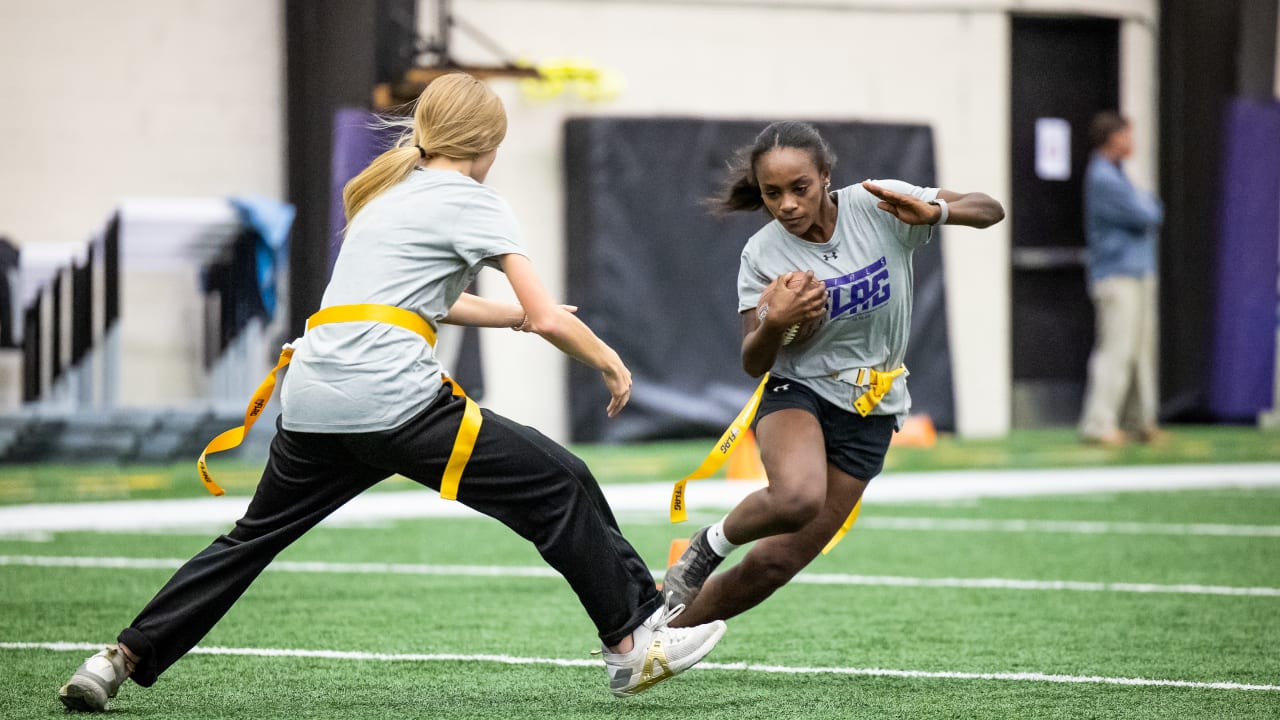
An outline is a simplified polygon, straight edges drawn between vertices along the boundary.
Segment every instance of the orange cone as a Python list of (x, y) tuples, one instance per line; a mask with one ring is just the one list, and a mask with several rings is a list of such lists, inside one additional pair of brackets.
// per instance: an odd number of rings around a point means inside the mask
[(689, 538), (678, 538), (671, 541), (667, 564), (667, 568), (671, 568), (687, 548), (689, 544)]
[[(687, 548), (689, 544), (689, 538), (678, 538), (671, 541), (666, 568), (669, 570), (680, 557)], [(662, 588), (662, 583), (658, 581), (657, 587), (660, 591)]]
[(766, 480), (766, 475), (759, 449), (753, 430), (748, 429), (745, 435), (728, 459), (727, 472), (727, 480)]
[(935, 428), (929, 415), (912, 415), (907, 418), (902, 427), (893, 437), (891, 442), (891, 446), (902, 447), (931, 448), (936, 444), (937, 437)]

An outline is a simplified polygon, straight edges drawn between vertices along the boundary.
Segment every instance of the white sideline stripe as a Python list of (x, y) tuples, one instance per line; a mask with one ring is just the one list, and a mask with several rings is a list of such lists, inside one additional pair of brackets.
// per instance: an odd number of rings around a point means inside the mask
[(1113, 583), (1074, 581), (1048, 581), (999, 578), (920, 578), (893, 576), (870, 576), (838, 574), (801, 573), (790, 582), (805, 584), (910, 587), (1067, 591), (1213, 595), (1273, 597), (1280, 597), (1280, 588), (1256, 587), (1212, 586), (1193, 584), (1168, 585), (1139, 583)]
[(900, 517), (868, 515), (859, 522), (859, 527), (874, 529), (936, 531), (1009, 532), (1037, 532), (1083, 534), (1120, 534), (1143, 535), (1266, 537), (1280, 537), (1280, 525), (1189, 524), (1089, 521), (1051, 521), (1016, 519), (963, 519)]
[[(421, 575), (497, 577), (561, 577), (551, 567), (443, 565), (376, 563), (342, 563), (276, 560), (266, 569), (284, 572), (305, 573)], [(187, 559), (167, 558), (29, 556), (0, 555), (0, 566), (62, 567), (124, 569), (175, 569), (186, 563)]]
[[(1280, 463), (1208, 464), (1133, 466), (1053, 470), (990, 470), (900, 473), (889, 472), (872, 482), (865, 493), (870, 507), (872, 503), (954, 502), (984, 497), (1059, 496), (1119, 492), (1168, 491), (1230, 487), (1280, 487)], [(59, 531), (135, 531), (139, 526), (153, 529), (230, 524), (243, 515), (250, 497), (236, 497), (135, 501), (32, 504), (0, 507), (0, 536)], [(407, 518), (442, 517), (481, 517), (478, 513), (423, 489), (365, 493), (340, 508), (324, 523), (332, 525)], [(603, 485), (604, 493), (615, 512), (644, 512), (666, 517), (671, 490), (670, 482)], [(762, 481), (733, 480), (705, 480), (689, 483), (686, 498), (691, 511), (727, 510), (764, 485)]]
[[(790, 582), (801, 584), (862, 586), (1106, 592), (1280, 597), (1280, 588), (1221, 586), (1190, 584), (1105, 583), (1101, 582), (1024, 580), (1003, 578), (930, 578), (811, 573), (802, 572)], [(547, 567), (356, 563), (343, 563), (296, 561), (275, 561), (266, 569), (284, 572), (309, 573), (559, 578), (559, 574)], [(177, 558), (77, 557), (55, 556), (0, 555), (0, 566), (59, 567), (125, 569), (177, 569), (187, 560)], [(662, 571), (654, 570), (653, 575), (662, 576)]]
[[(1280, 685), (1254, 684), (1095, 676), (1078, 676), (1042, 673), (986, 673), (947, 671), (930, 671), (875, 668), (785, 666), (748, 663), (724, 663), (704, 662), (693, 668), (703, 670), (738, 671), (775, 674), (813, 675), (817, 674), (928, 679), (984, 680), (1170, 687), (1199, 689), (1254, 691), (1280, 691)], [(421, 654), (416, 653), (394, 654), (349, 651), (255, 648), (196, 647), (189, 653), (210, 655), (303, 658), (391, 662), (486, 662), (515, 665), (548, 665), (562, 667), (598, 667), (602, 660), (523, 657), (506, 655), (441, 653)], [(0, 642), (0, 649), (68, 651), (93, 651), (101, 648), (103, 644), (62, 642)]]

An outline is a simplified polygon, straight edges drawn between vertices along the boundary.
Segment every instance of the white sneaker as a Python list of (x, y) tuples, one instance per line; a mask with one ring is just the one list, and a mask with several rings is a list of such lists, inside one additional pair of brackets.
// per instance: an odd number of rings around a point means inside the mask
[(617, 654), (604, 651), (603, 655), (609, 677), (611, 694), (620, 697), (633, 696), (690, 668), (708, 654), (725, 632), (726, 626), (722, 620), (686, 628), (672, 628), (667, 625), (684, 610), (684, 605), (660, 608), (633, 633), (634, 647), (630, 652)]
[(115, 697), (120, 686), (128, 676), (125, 655), (115, 644), (105, 648), (89, 658), (75, 671), (66, 685), (59, 690), (59, 698), (68, 711), (101, 712), (105, 710), (108, 700)]

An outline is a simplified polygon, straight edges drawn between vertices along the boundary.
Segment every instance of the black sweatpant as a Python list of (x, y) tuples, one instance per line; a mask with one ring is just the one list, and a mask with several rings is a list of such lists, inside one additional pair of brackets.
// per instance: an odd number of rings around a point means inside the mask
[[(146, 687), (205, 636), (279, 552), (353, 497), (392, 474), (401, 474), (437, 491), (459, 426), (465, 401), (443, 388), (439, 397), (423, 412), (394, 430), (356, 434), (320, 434), (285, 431), (278, 422), (265, 471), (247, 511), (234, 528), (182, 566), (118, 639), (142, 658), (131, 678)], [(505, 524), (537, 547), (545, 561), (567, 579), (607, 646), (617, 644), (663, 604), (644, 561), (622, 535), (598, 484), (582, 460), (535, 430), (483, 409), (483, 424), (459, 486), (458, 501)]]

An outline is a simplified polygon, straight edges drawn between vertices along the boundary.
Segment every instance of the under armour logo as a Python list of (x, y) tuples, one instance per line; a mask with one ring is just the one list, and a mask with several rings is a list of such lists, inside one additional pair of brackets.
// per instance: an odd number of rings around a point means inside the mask
[(772, 389), (772, 392), (783, 392), (789, 390), (789, 383), (785, 383), (787, 384), (782, 384), (777, 386)]
[(824, 261), (834, 260), (838, 258), (838, 251), (834, 249), (829, 253), (823, 253), (822, 257)]

